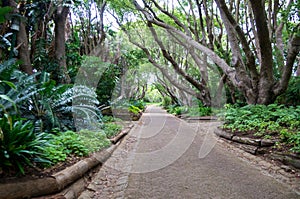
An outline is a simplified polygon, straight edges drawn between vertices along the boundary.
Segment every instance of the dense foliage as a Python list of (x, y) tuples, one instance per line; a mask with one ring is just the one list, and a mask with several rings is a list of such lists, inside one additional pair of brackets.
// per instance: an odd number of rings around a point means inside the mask
[[(38, 0), (26, 1), (7, 0), (0, 3), (0, 173), (18, 171), (23, 174), (27, 165), (36, 166), (50, 166), (74, 156), (84, 156), (108, 146), (110, 138), (114, 137), (122, 127), (114, 123), (115, 119), (109, 116), (102, 117), (106, 109), (108, 115), (112, 115), (112, 109), (124, 111), (132, 117), (138, 118), (145, 107), (144, 99), (149, 102), (160, 102), (169, 112), (177, 115), (200, 116), (211, 115), (213, 103), (220, 104), (222, 100), (236, 104), (267, 104), (275, 102), (282, 105), (257, 106), (251, 105), (240, 108), (229, 106), (224, 116), (225, 122), (224, 128), (236, 132), (242, 131), (260, 137), (278, 137), (294, 151), (300, 152), (299, 117), (299, 107), (286, 107), (300, 105), (300, 92), (299, 45), (296, 45), (299, 40), (299, 1), (277, 1), (271, 6), (271, 0), (259, 5), (255, 0), (245, 1), (232, 1), (229, 7), (224, 0), (204, 1), (172, 1), (168, 2), (149, 0), (140, 5), (138, 1), (120, 1), (112, 0), (104, 1), (86, 0), (66, 1), (42, 1)], [(115, 19), (120, 27), (120, 30), (115, 27)], [(113, 15), (114, 22), (110, 21), (109, 15)], [(259, 21), (257, 16), (268, 18)], [(191, 106), (196, 98), (196, 106)]]
[(226, 111), (223, 115), (225, 122), (223, 128), (231, 131), (237, 133), (247, 133), (248, 135), (252, 135), (256, 137), (273, 138), (280, 138), (282, 142), (287, 143), (291, 148), (291, 150), (300, 153), (300, 144), (299, 140), (300, 136), (300, 106), (294, 107), (286, 107), (283, 105), (272, 104), (267, 106), (263, 105), (249, 105), (242, 107), (237, 107), (228, 105)]
[[(65, 161), (67, 157), (74, 156), (85, 156), (110, 145), (109, 139), (119, 132), (122, 127), (118, 125), (105, 123), (102, 128), (100, 124), (102, 116), (97, 106), (99, 103), (96, 95), (93, 89), (83, 85), (78, 85), (56, 84), (56, 81), (51, 79), (49, 73), (45, 72), (37, 73), (30, 75), (24, 73), (17, 69), (18, 65), (14, 60), (10, 60), (1, 64), (0, 73), (1, 80), (0, 85), (0, 170), (25, 173), (24, 169), (26, 165), (35, 166), (49, 166), (61, 161)], [(99, 123), (99, 127), (98, 131), (82, 130), (78, 132), (71, 131), (84, 126), (79, 124), (83, 123), (88, 127), (94, 126), (94, 122)]]
[(43, 155), (52, 163), (45, 166), (49, 165), (64, 161), (72, 155), (75, 156), (86, 156), (91, 153), (97, 151), (110, 145), (110, 142), (103, 132), (97, 132), (86, 130), (82, 130), (77, 133), (72, 131), (60, 132), (57, 134), (52, 134), (48, 142), (48, 146), (44, 148), (44, 152)]
[(171, 99), (167, 97), (165, 97), (162, 103), (163, 106), (169, 113), (174, 114), (180, 116), (180, 115), (184, 115), (193, 117), (194, 116), (208, 116), (212, 115), (212, 108), (210, 107), (203, 106), (203, 105), (200, 100), (196, 100), (196, 105), (190, 106), (181, 106), (177, 104), (173, 104), (171, 103)]
[(42, 158), (44, 150), (43, 147), (47, 143), (46, 134), (42, 133), (37, 134), (34, 130), (33, 125), (31, 121), (27, 121), (14, 116), (10, 116), (6, 114), (0, 119), (0, 170), (5, 169), (19, 170), (23, 174), (25, 173), (24, 168), (24, 164), (30, 165), (34, 162), (49, 162)]

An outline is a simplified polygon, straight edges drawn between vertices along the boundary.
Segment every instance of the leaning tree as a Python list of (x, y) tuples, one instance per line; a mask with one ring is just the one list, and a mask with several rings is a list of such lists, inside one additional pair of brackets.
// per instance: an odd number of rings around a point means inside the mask
[[(153, 41), (157, 43), (160, 48), (162, 54), (180, 75), (189, 81), (194, 86), (200, 85), (204, 87), (198, 87), (203, 101), (208, 94), (205, 90), (207, 85), (205, 73), (205, 69), (210, 67), (211, 63), (209, 60), (213, 61), (218, 67), (223, 79), (227, 85), (231, 85), (242, 93), (248, 104), (269, 104), (274, 102), (278, 96), (282, 94), (287, 88), (289, 80), (297, 67), (296, 59), (299, 53), (300, 47), (299, 2), (291, 0), (287, 1), (275, 0), (270, 0), (266, 1), (262, 0), (239, 1), (219, 0), (204, 0), (171, 1), (174, 3), (168, 3), (164, 1), (151, 0), (135, 1), (126, 1), (121, 5), (112, 0), (110, 2), (116, 4), (114, 8), (120, 10), (115, 12), (119, 14), (121, 10), (131, 14), (135, 20), (143, 20), (152, 34)], [(199, 82), (189, 78), (186, 71), (176, 70), (178, 64), (157, 33), (157, 29), (162, 29), (169, 34), (169, 38), (181, 43), (189, 52), (194, 61), (199, 67), (202, 79)], [(148, 49), (147, 46), (139, 45), (143, 49)]]

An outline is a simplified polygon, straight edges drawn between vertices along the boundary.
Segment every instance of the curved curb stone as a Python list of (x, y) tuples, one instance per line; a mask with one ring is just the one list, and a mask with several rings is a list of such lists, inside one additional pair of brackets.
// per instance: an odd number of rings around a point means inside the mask
[(225, 138), (229, 140), (233, 140), (232, 139), (234, 135), (230, 133), (226, 133), (228, 132), (222, 130), (218, 128), (216, 128), (214, 132), (214, 133), (220, 137)]
[[(2, 184), (0, 184), (0, 199), (10, 199), (29, 198), (48, 195), (57, 193), (61, 191), (65, 188), (73, 183), (78, 182), (81, 184), (80, 181), (84, 183), (81, 178), (86, 174), (96, 167), (103, 164), (111, 155), (118, 145), (116, 143), (120, 141), (131, 129), (134, 125), (130, 125), (130, 126), (121, 131), (122, 136), (117, 140), (115, 140), (115, 145), (110, 146), (110, 147), (99, 152), (94, 154), (90, 157), (80, 161), (73, 165), (57, 173), (47, 177), (43, 178), (30, 180), (23, 182), (13, 182)], [(67, 195), (75, 195), (70, 192), (66, 191)], [(66, 198), (66, 196), (61, 197)], [(76, 183), (74, 186), (76, 187)]]
[(180, 119), (189, 120), (209, 120), (209, 121), (213, 120), (217, 120), (219, 119), (215, 116), (195, 116), (181, 115), (176, 116), (180, 118)]
[(300, 157), (294, 157), (288, 154), (276, 153), (275, 154), (271, 154), (271, 156), (272, 158), (280, 161), (287, 165), (290, 165), (298, 169), (300, 169)]
[(261, 140), (259, 139), (253, 139), (245, 137), (233, 136), (232, 139), (232, 141), (235, 141), (240, 143), (245, 144), (256, 146), (260, 146)]
[(229, 133), (219, 128), (215, 129), (214, 133), (220, 137), (222, 137), (228, 140), (230, 140), (241, 144), (250, 145), (258, 147), (268, 147), (276, 145), (274, 144), (279, 140), (261, 139), (257, 139), (245, 137), (238, 136), (233, 134), (234, 133)]
[[(226, 132), (219, 128), (216, 128), (214, 132), (217, 136), (221, 137), (236, 143), (240, 145), (238, 146), (245, 151), (254, 155), (267, 153), (268, 151), (268, 147), (271, 147), (275, 145), (275, 143), (279, 140), (261, 139), (256, 139), (244, 137), (237, 136), (231, 133)], [(300, 169), (300, 156), (289, 154), (282, 154), (277, 153), (273, 154), (269, 154), (272, 159), (278, 160), (283, 163), (283, 164), (292, 166), (295, 168)]]

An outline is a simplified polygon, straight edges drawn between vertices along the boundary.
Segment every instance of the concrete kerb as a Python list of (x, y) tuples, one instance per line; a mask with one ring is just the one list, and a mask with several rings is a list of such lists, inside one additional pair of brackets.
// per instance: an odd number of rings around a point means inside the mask
[[(122, 138), (124, 138), (133, 127), (135, 125), (130, 125), (122, 130), (120, 133), (121, 135), (118, 140), (114, 140), (114, 144), (108, 148), (94, 154), (92, 156), (82, 160), (71, 166), (48, 177), (30, 180), (22, 182), (14, 182), (4, 183), (0, 184), (0, 199), (7, 199), (30, 198), (37, 198), (35, 199), (49, 198), (47, 195), (53, 194), (57, 196), (61, 196), (63, 198), (76, 198), (74, 197), (80, 193), (75, 193), (85, 188), (86, 184), (85, 176), (95, 168), (97, 167), (101, 167), (112, 154), (121, 142)], [(73, 188), (76, 187), (76, 190)]]

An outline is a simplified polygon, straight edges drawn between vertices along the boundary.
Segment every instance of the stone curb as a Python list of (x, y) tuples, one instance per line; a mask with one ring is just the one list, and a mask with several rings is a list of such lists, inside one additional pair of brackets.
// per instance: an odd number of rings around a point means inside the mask
[[(30, 180), (23, 182), (15, 182), (11, 183), (0, 184), (0, 199), (10, 199), (29, 198), (48, 195), (51, 194), (55, 194), (61, 191), (66, 192), (58, 198), (75, 198), (73, 197), (68, 197), (67, 195), (71, 196), (75, 194), (74, 191), (63, 190), (69, 186), (75, 183), (74, 187), (78, 187), (78, 184), (85, 186), (84, 176), (88, 173), (94, 168), (103, 164), (112, 154), (117, 147), (123, 137), (132, 129), (134, 125), (129, 125), (131, 126), (127, 127), (120, 132), (121, 136), (116, 139), (114, 144), (108, 148), (94, 154), (90, 157), (80, 161), (73, 165), (69, 167), (50, 176), (43, 178)], [(48, 198), (54, 198), (52, 197), (45, 197)], [(43, 196), (39, 198), (44, 198)]]
[(214, 116), (193, 116), (181, 115), (176, 116), (180, 118), (180, 119), (189, 120), (205, 120), (203, 121), (210, 120), (208, 121), (214, 120), (218, 120), (218, 117)]
[[(214, 132), (216, 135), (227, 140), (237, 143), (241, 149), (245, 151), (254, 155), (263, 154), (267, 153), (269, 147), (271, 147), (275, 145), (275, 143), (279, 140), (263, 139), (256, 139), (244, 137), (237, 136), (231, 133), (226, 132), (219, 128), (216, 128)], [(289, 154), (273, 153), (275, 154), (270, 154), (271, 158), (279, 161), (286, 165), (292, 166), (295, 168), (300, 169), (300, 156)]]
[(279, 140), (263, 139), (256, 139), (252, 138), (244, 137), (237, 136), (231, 133), (226, 132), (219, 128), (215, 129), (214, 133), (220, 137), (224, 138), (228, 140), (242, 144), (249, 145), (259, 148), (262, 147), (270, 147), (275, 145), (275, 143)]

